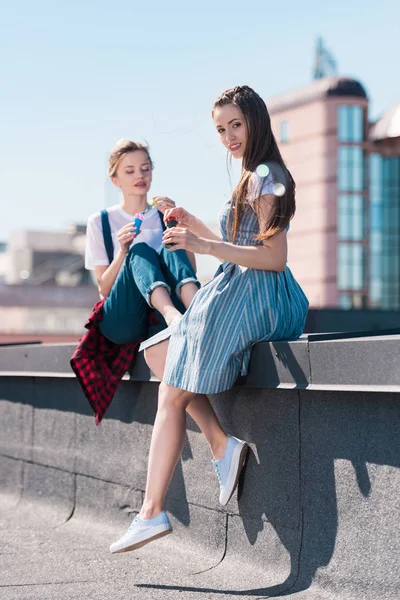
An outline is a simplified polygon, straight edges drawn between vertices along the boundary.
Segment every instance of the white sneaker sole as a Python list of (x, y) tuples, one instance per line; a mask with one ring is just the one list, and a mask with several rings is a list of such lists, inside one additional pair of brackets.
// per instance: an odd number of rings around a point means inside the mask
[(221, 494), (219, 500), (221, 505), (224, 506), (228, 503), (236, 489), (247, 455), (249, 448), (248, 444), (246, 442), (242, 442), (237, 445), (235, 449), (232, 457), (232, 461), (228, 477), (228, 481), (223, 494)]
[(131, 551), (138, 549), (151, 542), (161, 538), (173, 532), (171, 528), (165, 529), (165, 525), (161, 525), (157, 527), (154, 527), (150, 536), (148, 533), (144, 533), (141, 535), (135, 536), (135, 540), (130, 543), (128, 541), (128, 545), (112, 550), (112, 545), (110, 548), (110, 552), (113, 554), (126, 552)]

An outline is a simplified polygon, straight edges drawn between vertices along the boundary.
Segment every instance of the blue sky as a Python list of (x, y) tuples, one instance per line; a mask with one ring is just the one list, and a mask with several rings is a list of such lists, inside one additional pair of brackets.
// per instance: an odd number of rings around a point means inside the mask
[(210, 116), (213, 100), (225, 88), (246, 82), (266, 99), (311, 81), (316, 36), (322, 35), (338, 62), (340, 74), (356, 77), (364, 84), (371, 100), (371, 116), (375, 118), (400, 97), (398, 70), (400, 27), (400, 3), (394, 0), (358, 0), (324, 3), (310, 0), (279, 2), (265, 0), (218, 2), (158, 1), (121, 0), (117, 3), (95, 0), (15, 0), (4, 4), (0, 10), (0, 157), (0, 194), (3, 217), (0, 221), (0, 240), (6, 240), (11, 231), (26, 229), (64, 229), (70, 222), (86, 222), (87, 216), (105, 205), (105, 166), (107, 153), (119, 138), (148, 139), (156, 166), (152, 192), (170, 196), (206, 221), (213, 221), (230, 189), (223, 149), (218, 144)]

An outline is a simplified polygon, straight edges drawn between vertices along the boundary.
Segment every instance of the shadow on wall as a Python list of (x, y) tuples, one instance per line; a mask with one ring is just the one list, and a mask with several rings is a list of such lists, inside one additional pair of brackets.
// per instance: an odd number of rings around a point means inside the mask
[[(224, 427), (230, 432), (249, 441), (255, 450), (250, 455), (239, 488), (239, 511), (247, 539), (248, 551), (255, 547), (259, 556), (259, 566), (268, 566), (268, 549), (262, 541), (258, 547), (265, 520), (271, 524), (290, 556), (291, 566), (287, 579), (278, 585), (246, 589), (216, 589), (212, 588), (139, 584), (138, 587), (237, 596), (248, 595), (258, 597), (286, 596), (309, 588), (318, 570), (332, 562), (337, 586), (362, 575), (366, 588), (371, 577), (371, 598), (375, 594), (373, 584), (380, 580), (390, 582), (390, 566), (382, 555), (376, 561), (370, 552), (364, 557), (366, 547), (390, 547), (390, 539), (385, 539), (391, 532), (390, 511), (385, 503), (386, 495), (389, 503), (395, 501), (394, 494), (377, 478), (376, 501), (368, 511), (374, 523), (363, 521), (366, 502), (374, 490), (369, 471), (376, 473), (385, 466), (400, 468), (399, 424), (400, 420), (400, 398), (394, 394), (356, 392), (280, 391), (259, 390), (236, 387), (231, 391), (223, 394), (213, 403)], [(224, 561), (230, 561), (229, 547), (232, 542), (228, 529), (228, 545)], [(289, 354), (285, 359), (295, 372), (297, 368)], [(339, 533), (341, 548), (333, 555)], [(370, 559), (371, 571), (364, 573), (365, 563)], [(247, 562), (246, 549), (242, 548), (243, 563)], [(393, 509), (393, 531), (395, 527), (396, 513)], [(338, 519), (338, 500), (342, 519)], [(274, 363), (268, 358), (269, 368)]]

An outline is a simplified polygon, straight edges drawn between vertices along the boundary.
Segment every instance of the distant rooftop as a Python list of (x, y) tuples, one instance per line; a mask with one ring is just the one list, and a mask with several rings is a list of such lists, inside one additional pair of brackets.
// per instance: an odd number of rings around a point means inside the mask
[(392, 105), (383, 115), (379, 120), (374, 123), (370, 130), (369, 137), (375, 141), (391, 138), (400, 137), (400, 99)]
[(367, 95), (365, 89), (359, 82), (354, 79), (334, 76), (328, 78), (320, 79), (289, 92), (273, 98), (266, 102), (268, 109), (271, 114), (318, 100), (330, 96), (339, 96), (358, 97), (367, 99)]

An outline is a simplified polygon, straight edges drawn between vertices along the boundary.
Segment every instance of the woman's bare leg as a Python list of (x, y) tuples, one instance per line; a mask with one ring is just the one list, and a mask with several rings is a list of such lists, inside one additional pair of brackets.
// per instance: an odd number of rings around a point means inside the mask
[[(211, 404), (207, 396), (202, 394), (192, 394), (186, 410), (196, 423), (206, 438), (210, 446), (211, 451), (215, 460), (220, 460), (224, 454), (225, 450), (227, 436), (222, 428)], [(145, 358), (148, 365), (157, 378), (162, 380), (164, 371), (165, 363), (168, 347), (168, 339), (166, 341), (151, 347), (145, 351)]]
[[(177, 317), (182, 314), (175, 308), (168, 291), (165, 287), (160, 286), (154, 289), (150, 297), (151, 304), (161, 313), (168, 326)], [(182, 286), (180, 291), (181, 295), (181, 300), (187, 310), (193, 298), (198, 290), (198, 286), (192, 282), (188, 282)]]
[(149, 456), (146, 488), (144, 501), (139, 516), (143, 519), (150, 519), (162, 511), (166, 493), (177, 463), (181, 456), (185, 441), (186, 429), (186, 408), (191, 399), (191, 393), (169, 386), (162, 382), (159, 388), (159, 396), (158, 409), (154, 425)]
[(182, 286), (180, 291), (181, 299), (181, 300), (185, 307), (187, 309), (193, 299), (199, 288), (196, 284), (192, 282), (188, 282)]
[(171, 322), (177, 317), (182, 315), (175, 307), (170, 297), (168, 290), (164, 286), (160, 286), (155, 288), (151, 294), (150, 299), (151, 304), (161, 313), (165, 320), (168, 326)]

